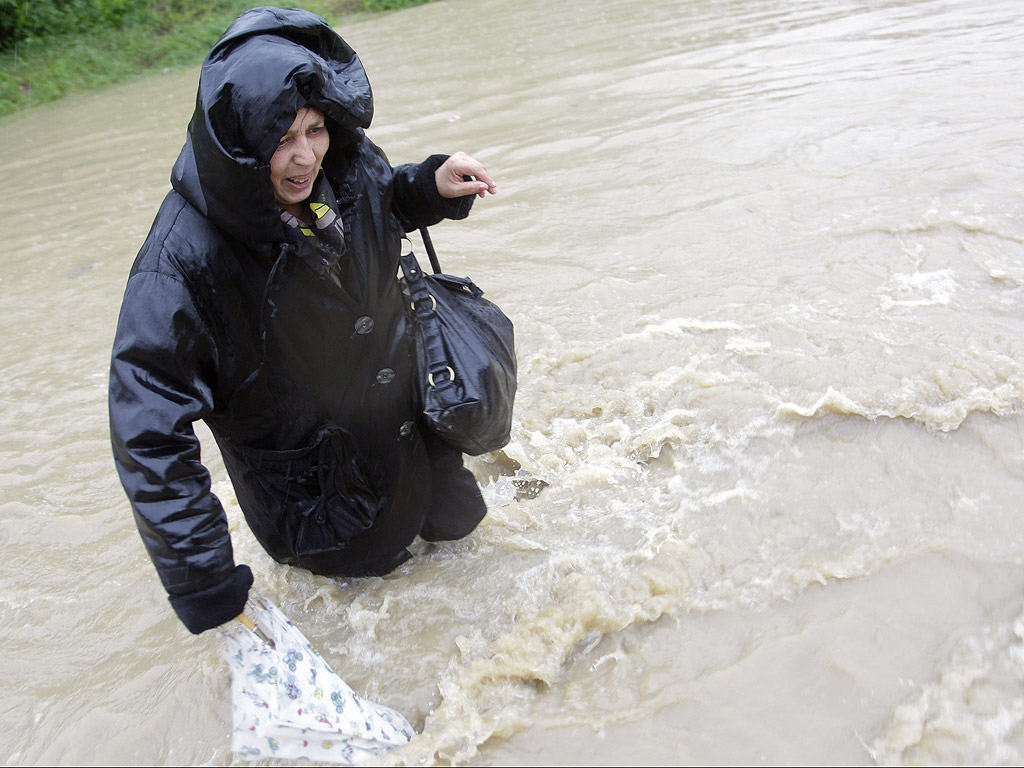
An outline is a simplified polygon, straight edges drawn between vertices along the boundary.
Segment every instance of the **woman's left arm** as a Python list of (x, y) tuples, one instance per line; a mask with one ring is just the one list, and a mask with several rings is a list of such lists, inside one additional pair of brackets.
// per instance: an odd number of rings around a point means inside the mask
[[(392, 208), (407, 232), (425, 226), (433, 226), (443, 219), (462, 219), (468, 216), (476, 195), (484, 196), (489, 190), (493, 195), (497, 188), (483, 165), (463, 152), (451, 156), (435, 155), (418, 164), (406, 164), (394, 168), (392, 175)], [(476, 177), (467, 182), (464, 177)]]

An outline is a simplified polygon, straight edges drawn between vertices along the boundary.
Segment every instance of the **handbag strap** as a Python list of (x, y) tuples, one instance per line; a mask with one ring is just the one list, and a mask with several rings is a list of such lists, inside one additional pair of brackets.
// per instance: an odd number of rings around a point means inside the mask
[[(425, 357), (427, 370), (420, 374), (434, 387), (434, 377), (438, 376), (438, 386), (454, 383), (454, 373), (442, 339), (441, 323), (436, 311), (438, 303), (431, 296), (429, 286), (411, 248), (400, 256), (400, 265), (406, 279), (415, 318), (420, 330), (417, 334), (417, 342)], [(440, 269), (431, 246), (432, 265), (439, 274)], [(420, 233), (425, 236), (425, 242), (429, 243), (429, 236), (423, 228)], [(442, 376), (447, 371), (447, 376)]]
[(441, 268), (431, 239), (427, 227), (420, 227), (419, 231), (425, 247), (433, 270), (435, 274), (441, 274)]

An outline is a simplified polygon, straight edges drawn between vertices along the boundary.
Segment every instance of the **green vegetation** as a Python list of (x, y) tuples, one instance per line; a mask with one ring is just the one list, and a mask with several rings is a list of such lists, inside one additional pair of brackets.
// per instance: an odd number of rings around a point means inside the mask
[[(70, 93), (98, 89), (149, 71), (197, 64), (230, 23), (241, 11), (263, 4), (273, 4), (272, 0), (0, 0), (0, 117), (23, 108), (52, 101)], [(279, 5), (308, 8), (335, 24), (341, 16), (360, 11), (383, 11), (421, 4), (431, 0), (285, 0)]]

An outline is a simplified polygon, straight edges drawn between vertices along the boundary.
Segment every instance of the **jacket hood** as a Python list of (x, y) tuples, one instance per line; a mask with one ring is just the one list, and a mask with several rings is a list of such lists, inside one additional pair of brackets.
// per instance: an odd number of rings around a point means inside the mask
[(206, 56), (201, 71), (196, 105), (184, 145), (172, 171), (171, 186), (217, 226), (242, 242), (258, 248), (284, 239), (280, 210), (274, 198), (269, 163), (281, 136), (289, 129), (299, 108), (310, 105), (324, 113), (331, 142), (323, 167), (338, 167), (346, 147), (359, 140), (373, 117), (372, 91), (362, 65), (352, 48), (317, 14), (298, 9), (263, 7), (250, 10), (238, 17)]

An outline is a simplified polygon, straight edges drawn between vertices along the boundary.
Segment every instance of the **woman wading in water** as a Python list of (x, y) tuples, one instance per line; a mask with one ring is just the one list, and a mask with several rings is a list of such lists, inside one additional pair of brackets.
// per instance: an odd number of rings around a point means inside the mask
[(413, 381), (415, 353), (398, 271), (401, 239), (408, 230), (468, 216), (474, 197), (497, 191), (485, 167), (462, 152), (392, 168), (382, 151), (364, 136), (373, 112), (370, 84), (355, 52), (317, 15), (297, 9), (258, 8), (241, 15), (212, 49), (202, 67), (196, 109), (171, 178), (172, 184), (128, 279), (113, 350), (110, 385), (110, 421), (115, 460), (141, 535), (176, 613), (194, 634), (218, 626), (242, 612), (253, 579), (249, 567), (235, 564), (226, 516), (212, 489), (192, 424), (205, 420), (217, 441), (246, 521), (273, 559), (321, 574), (353, 576), (386, 574), (411, 556), (406, 548), (417, 535), (429, 540), (457, 539), (471, 532), (487, 512), (478, 486), (457, 452), (422, 429)]

